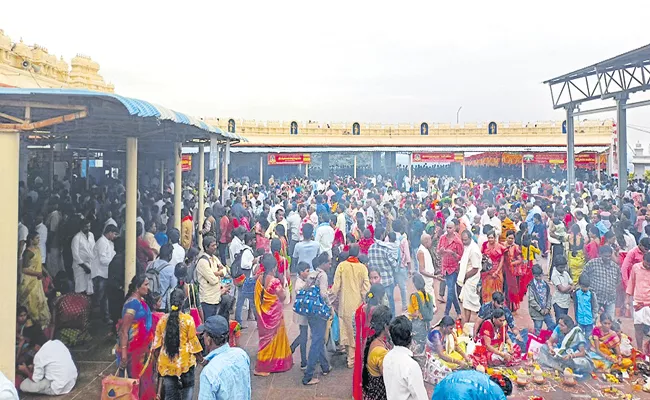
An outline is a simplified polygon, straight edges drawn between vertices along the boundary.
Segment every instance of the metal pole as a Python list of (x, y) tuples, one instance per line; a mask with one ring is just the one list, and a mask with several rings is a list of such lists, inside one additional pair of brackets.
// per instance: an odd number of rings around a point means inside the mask
[(259, 180), (260, 184), (263, 184), (263, 162), (264, 156), (262, 155), (260, 155), (259, 168)]
[(409, 153), (408, 172), (409, 179), (409, 183), (412, 187), (413, 182), (412, 175), (412, 153)]
[(133, 277), (136, 273), (136, 229), (137, 207), (137, 173), (138, 139), (134, 137), (127, 137), (126, 160), (126, 212), (125, 265), (125, 278), (124, 287), (126, 292)]
[(87, 146), (86, 151), (86, 161), (85, 159), (86, 165), (86, 175), (85, 179), (86, 189), (87, 191), (89, 188), (89, 172), (90, 164), (89, 166), (90, 155), (89, 146)]
[(572, 195), (575, 189), (575, 138), (574, 119), (573, 114), (574, 108), (570, 106), (566, 108), (567, 134), (567, 192)]
[(219, 196), (219, 192), (220, 168), (220, 146), (217, 145), (216, 150), (215, 162), (214, 177), (214, 195), (217, 200)]
[(355, 180), (357, 177), (357, 156), (358, 155), (354, 154), (353, 159), (353, 176)]
[(309, 178), (309, 164), (306, 164), (305, 167), (305, 174), (306, 178)]
[(54, 165), (55, 167), (54, 158), (55, 158), (54, 153), (54, 144), (52, 141), (50, 144), (50, 180), (50, 191), (52, 191), (53, 193), (54, 187), (53, 189), (54, 181)]
[(165, 173), (165, 160), (161, 160), (160, 163), (160, 193), (163, 194), (164, 192), (164, 185), (165, 179), (164, 181)]
[(182, 143), (176, 142), (174, 145), (175, 160), (174, 179), (174, 227), (180, 231), (181, 229), (181, 214), (182, 206), (181, 201), (182, 187), (182, 168), (181, 164), (182, 154)]
[(600, 184), (601, 181), (601, 172), (600, 153), (597, 152), (596, 155), (596, 163), (597, 179)]
[(466, 167), (465, 158), (465, 154), (463, 153), (462, 170), (462, 179), (466, 179)]
[(628, 95), (621, 95), (616, 99), (617, 115), (617, 127), (618, 131), (617, 140), (618, 155), (619, 183), (618, 193), (620, 198), (622, 198), (627, 188), (628, 184), (627, 161), (627, 132), (626, 109), (625, 107), (628, 99)]
[[(205, 181), (205, 155), (204, 144), (200, 143), (199, 146), (199, 176), (198, 199), (198, 227), (199, 231), (203, 229), (204, 219), (204, 215)], [(198, 239), (198, 247), (202, 249), (202, 236), (199, 232)]]
[(522, 157), (521, 168), (521, 172), (522, 180), (525, 180), (525, 164), (523, 159), (523, 155)]
[(0, 258), (7, 267), (0, 282), (0, 288), (1, 298), (5, 306), (0, 308), (0, 319), (3, 321), (0, 328), (0, 370), (12, 383), (15, 376), (16, 315), (15, 317), (17, 290), (17, 271), (18, 259), (16, 241), (18, 234), (18, 211), (19, 205), (18, 196), (20, 161), (19, 163), (20, 143), (20, 135), (18, 131), (0, 131), (0, 171), (2, 171), (2, 178), (0, 182), (0, 189), (3, 195), (0, 199), (0, 222), (0, 243), (5, 243), (0, 248)]
[(462, 108), (462, 106), (460, 106), (457, 111), (457, 115), (456, 122), (458, 125), (459, 121), (459, 114)]

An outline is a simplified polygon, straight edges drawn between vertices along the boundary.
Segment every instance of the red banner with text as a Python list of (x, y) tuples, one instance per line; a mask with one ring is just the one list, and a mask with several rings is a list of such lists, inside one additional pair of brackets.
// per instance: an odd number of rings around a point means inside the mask
[(277, 154), (268, 154), (268, 165), (303, 165), (311, 163), (311, 154), (307, 153), (281, 153)]
[(192, 167), (192, 158), (191, 154), (183, 154), (181, 158), (181, 171), (183, 172), (187, 172), (191, 171)]

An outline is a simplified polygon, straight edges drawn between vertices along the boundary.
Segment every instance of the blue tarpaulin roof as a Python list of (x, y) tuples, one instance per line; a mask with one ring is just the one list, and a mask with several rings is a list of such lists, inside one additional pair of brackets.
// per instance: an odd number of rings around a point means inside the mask
[(71, 89), (9, 88), (0, 87), (0, 98), (13, 95), (24, 96), (36, 95), (55, 96), (68, 96), (110, 99), (115, 100), (121, 104), (131, 116), (135, 116), (144, 118), (151, 117), (160, 120), (168, 120), (180, 124), (190, 125), (200, 129), (220, 136), (224, 139), (247, 141), (244, 137), (224, 131), (216, 127), (209, 125), (201, 120), (183, 113), (175, 111), (159, 105), (146, 101), (122, 96), (116, 94), (99, 92), (81, 89)]

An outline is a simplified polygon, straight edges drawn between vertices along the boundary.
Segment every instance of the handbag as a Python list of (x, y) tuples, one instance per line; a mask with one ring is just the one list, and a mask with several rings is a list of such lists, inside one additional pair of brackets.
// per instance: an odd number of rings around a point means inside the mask
[(193, 284), (188, 284), (189, 294), (189, 308), (190, 306), (189, 313), (193, 319), (196, 327), (200, 326), (202, 322), (199, 311), (197, 306), (196, 295)]
[(482, 257), (482, 261), (481, 263), (482, 267), (481, 272), (487, 272), (491, 271), (493, 267), (493, 263), (491, 259), (485, 254), (483, 254)]
[(118, 376), (120, 370), (118, 369), (115, 375), (106, 376), (102, 381), (102, 391), (101, 400), (112, 400), (116, 399), (127, 400), (138, 400), (140, 386), (139, 382), (142, 375), (147, 369), (153, 357), (153, 352), (148, 354), (147, 360), (142, 369), (140, 376), (136, 379), (128, 377), (125, 369), (124, 372), (124, 377)]
[(320, 287), (315, 284), (320, 275), (320, 271), (307, 288), (299, 290), (296, 294), (296, 297), (293, 308), (294, 312), (302, 316), (318, 318), (325, 320), (329, 319), (331, 315), (331, 307), (324, 302), (320, 292)]

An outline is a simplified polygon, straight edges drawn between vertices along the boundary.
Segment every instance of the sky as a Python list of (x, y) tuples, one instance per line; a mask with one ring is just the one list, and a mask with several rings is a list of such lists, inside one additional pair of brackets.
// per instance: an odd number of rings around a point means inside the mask
[[(265, 120), (359, 121), (389, 123), (454, 122), (460, 106), (460, 122), (564, 120), (563, 110), (553, 110), (549, 89), (543, 81), (650, 43), (647, 27), (648, 0), (628, 0), (615, 7), (611, 1), (594, 0), (498, 1), (306, 1), (115, 1), (107, 2), (30, 0), (3, 2), (0, 28), (15, 40), (40, 44), (57, 56), (62, 55), (68, 61), (77, 53), (88, 55), (100, 64), (103, 77), (114, 84), (118, 94), (140, 98), (200, 117), (239, 118)], [(650, 107), (629, 110), (628, 124), (650, 128)], [(650, 143), (650, 134), (629, 128), (629, 143)], [(615, 118), (614, 112), (585, 118)], [(597, 101), (590, 108), (614, 104)], [(639, 94), (630, 101), (648, 99)]]

